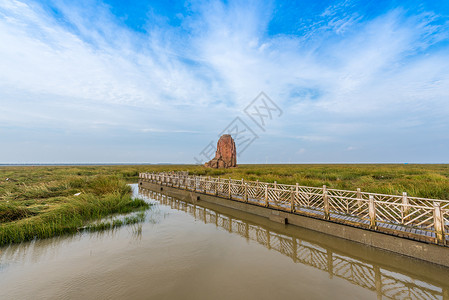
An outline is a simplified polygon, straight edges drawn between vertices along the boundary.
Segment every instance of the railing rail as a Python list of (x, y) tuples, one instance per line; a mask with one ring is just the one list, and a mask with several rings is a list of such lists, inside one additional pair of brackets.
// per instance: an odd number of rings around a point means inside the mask
[(189, 214), (194, 218), (208, 224), (212, 224), (225, 230), (239, 235), (246, 239), (256, 242), (270, 250), (274, 250), (283, 255), (290, 257), (294, 262), (304, 264), (328, 272), (330, 276), (336, 276), (357, 285), (377, 293), (378, 299), (384, 298), (389, 299), (438, 299), (449, 300), (449, 293), (446, 287), (434, 282), (422, 281), (410, 275), (400, 273), (386, 265), (382, 266), (373, 263), (362, 261), (339, 251), (325, 248), (306, 240), (271, 230), (260, 225), (253, 224), (247, 221), (233, 218), (228, 215), (217, 212), (213, 210), (182, 201), (159, 193), (147, 191), (143, 195), (151, 197), (172, 208)]
[(188, 175), (187, 172), (172, 173), (140, 173), (139, 178), (144, 181), (175, 187), (253, 204), (303, 215), (309, 215), (351, 225), (442, 245), (448, 245), (449, 235), (449, 201), (445, 200), (410, 197), (405, 193), (401, 195), (389, 195), (363, 192), (359, 189), (356, 191), (329, 189), (325, 186), (321, 188), (295, 185), (239, 180), (227, 178)]

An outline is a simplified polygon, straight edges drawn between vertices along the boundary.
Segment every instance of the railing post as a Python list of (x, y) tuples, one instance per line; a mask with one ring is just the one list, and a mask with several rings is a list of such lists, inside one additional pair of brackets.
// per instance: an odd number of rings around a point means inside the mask
[(443, 245), (445, 244), (445, 234), (444, 229), (443, 216), (441, 208), (439, 203), (437, 202), (435, 203), (434, 204), (434, 226), (436, 234), (436, 242)]
[[(296, 199), (300, 200), (299, 199), (299, 183), (296, 183), (296, 192), (295, 190), (296, 194)], [(295, 210), (296, 212), (296, 208), (295, 206)]]
[(402, 221), (407, 220), (410, 218), (407, 216), (409, 213), (410, 208), (409, 207), (409, 203), (408, 199), (407, 194), (406, 192), (403, 192), (402, 201)]
[(296, 194), (294, 189), (292, 186), (291, 190), (291, 194), (290, 205), (291, 206), (290, 209), (291, 212), (295, 212), (295, 194)]
[(357, 188), (357, 204), (359, 208), (361, 207), (363, 202), (361, 201), (362, 197), (361, 190), (360, 188)]
[(369, 211), (370, 225), (370, 229), (377, 229), (376, 220), (376, 210), (375, 203), (373, 195), (369, 195)]
[(242, 199), (245, 200), (245, 187), (244, 180), (242, 177), (241, 182), (241, 187)]
[(209, 190), (212, 190), (212, 179), (210, 175), (208, 180)]
[(323, 193), (324, 211), (324, 218), (327, 220), (331, 219), (330, 218), (329, 208), (329, 204), (328, 193), (326, 185), (323, 185)]
[(220, 177), (218, 177), (216, 182), (215, 183), (215, 195), (218, 195), (218, 188), (220, 181)]
[(228, 188), (228, 198), (231, 199), (232, 199), (231, 188), (231, 177), (229, 177)]
[(278, 206), (279, 194), (277, 190), (277, 181), (274, 181), (274, 201), (276, 206)]
[(265, 194), (264, 193), (265, 205), (267, 207), (269, 207), (268, 196), (268, 184), (265, 184), (264, 190)]
[(244, 201), (247, 202), (248, 202), (248, 189), (247, 191), (248, 187), (248, 185), (246, 182), (244, 185)]

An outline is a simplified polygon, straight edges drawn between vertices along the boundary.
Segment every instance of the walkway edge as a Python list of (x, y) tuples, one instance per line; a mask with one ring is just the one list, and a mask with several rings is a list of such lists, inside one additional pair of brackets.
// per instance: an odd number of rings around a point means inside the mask
[(152, 183), (140, 180), (138, 185), (144, 188), (163, 193), (169, 196), (174, 197), (191, 202), (202, 201), (216, 204), (264, 217), (269, 219), (273, 222), (279, 222), (297, 226), (323, 233), (377, 248), (389, 251), (444, 266), (449, 267), (449, 248), (390, 235), (342, 224), (306, 216), (299, 215), (273, 209), (215, 196)]

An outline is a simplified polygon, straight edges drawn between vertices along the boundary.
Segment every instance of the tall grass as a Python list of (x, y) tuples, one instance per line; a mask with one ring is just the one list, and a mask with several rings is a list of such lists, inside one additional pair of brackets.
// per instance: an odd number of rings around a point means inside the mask
[[(18, 195), (7, 195), (12, 200), (0, 201), (0, 245), (31, 240), (37, 238), (46, 238), (67, 233), (73, 233), (90, 221), (101, 218), (113, 213), (128, 213), (140, 209), (145, 209), (150, 206), (143, 200), (131, 198), (131, 188), (124, 180), (116, 176), (93, 176), (89, 178), (70, 178), (53, 185), (44, 185), (40, 184), (29, 187), (24, 184), (23, 191)], [(53, 190), (57, 190), (61, 194), (66, 195), (54, 197)], [(81, 194), (78, 196), (73, 195), (74, 190)]]
[(127, 216), (122, 219), (115, 219), (111, 221), (105, 221), (92, 224), (87, 225), (81, 229), (84, 230), (91, 232), (104, 231), (104, 230), (115, 229), (121, 227), (125, 225), (130, 225), (144, 222), (145, 220), (145, 214), (144, 212), (140, 212), (135, 215), (131, 216)]
[[(320, 187), (325, 184), (330, 188), (354, 190), (360, 188), (366, 192), (393, 194), (400, 194), (405, 191), (411, 196), (445, 199), (449, 199), (449, 165), (328, 165), (241, 165), (232, 169), (210, 169), (194, 165), (85, 166), (0, 167), (0, 244), (17, 242), (38, 237), (47, 237), (63, 233), (75, 231), (89, 222), (112, 213), (120, 213), (145, 207), (145, 202), (130, 199), (130, 188), (126, 183), (137, 182), (139, 172), (189, 171), (192, 175), (219, 176), (227, 178), (264, 181)], [(81, 192), (79, 197), (73, 195)]]

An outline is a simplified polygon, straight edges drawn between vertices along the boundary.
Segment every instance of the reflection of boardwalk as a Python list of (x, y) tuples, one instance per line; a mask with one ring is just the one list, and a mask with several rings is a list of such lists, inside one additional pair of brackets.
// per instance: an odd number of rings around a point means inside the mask
[(325, 186), (321, 188), (272, 183), (218, 178), (181, 174), (165, 173), (156, 174), (151, 173), (139, 173), (140, 182), (144, 181), (190, 191), (212, 195), (223, 198), (296, 214), (310, 216), (348, 225), (382, 232), (388, 234), (445, 246), (449, 240), (449, 201), (445, 200), (410, 197), (405, 192), (402, 196), (394, 195), (387, 195), (363, 192), (359, 189), (355, 191), (330, 189)]
[(442, 287), (426, 282), (414, 279), (409, 276), (402, 274), (340, 254), (298, 238), (275, 232), (258, 225), (252, 224), (244, 220), (236, 219), (209, 209), (166, 196), (162, 194), (142, 189), (141, 194), (156, 199), (162, 204), (167, 205), (174, 209), (188, 213), (198, 220), (220, 227), (229, 232), (238, 234), (246, 239), (251, 240), (291, 258), (294, 262), (308, 265), (327, 272), (332, 276), (342, 278), (356, 285), (377, 292), (378, 298), (399, 299), (449, 299), (449, 292), (447, 287)]

